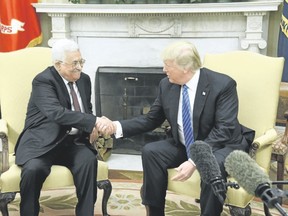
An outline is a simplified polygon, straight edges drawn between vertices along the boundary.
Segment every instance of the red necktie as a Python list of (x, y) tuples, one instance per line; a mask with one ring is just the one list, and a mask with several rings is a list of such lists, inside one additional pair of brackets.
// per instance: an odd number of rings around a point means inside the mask
[(69, 82), (68, 84), (70, 88), (71, 92), (71, 94), (73, 102), (74, 110), (77, 111), (81, 111), (80, 105), (75, 91), (73, 86), (73, 82)]

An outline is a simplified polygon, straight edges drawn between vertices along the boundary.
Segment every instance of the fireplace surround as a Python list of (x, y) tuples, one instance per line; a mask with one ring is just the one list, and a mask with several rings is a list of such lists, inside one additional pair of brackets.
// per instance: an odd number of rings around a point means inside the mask
[[(163, 67), (112, 67), (106, 66), (97, 68), (95, 79), (95, 102), (97, 109), (96, 113), (98, 117), (103, 115), (113, 120), (120, 120), (133, 118), (142, 114), (146, 114), (153, 103), (157, 95), (159, 81), (166, 76), (163, 72)], [(153, 131), (128, 138), (120, 139), (113, 139), (113, 149), (111, 153), (140, 154), (142, 148), (145, 143), (162, 139), (166, 137), (166, 133), (165, 129), (169, 126), (166, 121), (162, 126)]]

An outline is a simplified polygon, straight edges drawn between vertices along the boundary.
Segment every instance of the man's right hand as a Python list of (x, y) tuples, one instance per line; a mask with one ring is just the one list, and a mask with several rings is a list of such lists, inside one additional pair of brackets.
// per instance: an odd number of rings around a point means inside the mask
[(104, 134), (108, 134), (110, 135), (115, 133), (116, 131), (116, 127), (111, 120), (104, 116), (100, 117), (102, 118), (97, 118), (96, 127), (99, 133)]

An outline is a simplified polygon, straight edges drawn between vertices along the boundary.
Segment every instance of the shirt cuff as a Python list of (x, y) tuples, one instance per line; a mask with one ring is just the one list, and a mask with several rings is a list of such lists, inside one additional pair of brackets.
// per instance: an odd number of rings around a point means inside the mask
[(116, 131), (114, 135), (116, 139), (119, 138), (123, 137), (123, 132), (122, 127), (119, 121), (113, 121), (113, 122), (116, 126)]
[(190, 158), (188, 160), (191, 164), (192, 162), (192, 166), (193, 164), (196, 168), (196, 165), (192, 159)]

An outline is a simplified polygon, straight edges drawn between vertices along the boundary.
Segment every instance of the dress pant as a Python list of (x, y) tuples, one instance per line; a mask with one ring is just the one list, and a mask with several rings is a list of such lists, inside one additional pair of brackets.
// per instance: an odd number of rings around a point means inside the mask
[[(143, 178), (142, 195), (142, 204), (153, 208), (157, 208), (159, 213), (159, 211), (164, 213), (162, 215), (158, 213), (158, 216), (164, 215), (165, 201), (167, 187), (168, 181), (167, 182), (168, 173), (166, 169), (179, 166), (182, 163), (187, 160), (186, 151), (185, 147), (181, 146), (177, 147), (174, 143), (174, 139), (168, 139), (159, 141), (146, 144), (143, 148), (142, 153)], [(150, 216), (156, 216), (150, 210)]]
[[(40, 207), (39, 200), (41, 190), (43, 183), (50, 172), (52, 165), (62, 165), (67, 167), (72, 173), (76, 190), (78, 201), (75, 212), (76, 212), (76, 216), (94, 216), (94, 207), (97, 197), (97, 168), (98, 162), (95, 153), (88, 148), (84, 144), (74, 143), (75, 136), (69, 135), (65, 140), (53, 149), (40, 157), (29, 160), (23, 165), (21, 174), (20, 189), (21, 200), (20, 205), (20, 216), (38, 216)], [(55, 179), (55, 181), (61, 181), (61, 179)]]
[[(164, 216), (165, 202), (166, 193), (168, 182), (168, 176), (167, 169), (178, 167), (182, 163), (187, 160), (186, 151), (185, 147), (181, 145), (175, 146), (173, 139), (168, 139), (146, 144), (143, 148), (142, 153), (143, 176), (142, 197), (142, 204), (148, 206), (157, 208), (159, 213), (159, 211), (163, 210), (163, 214), (155, 215), (151, 214), (148, 216)], [(212, 188), (208, 185), (201, 183), (201, 195), (200, 199), (201, 213), (202, 216), (220, 216), (223, 209), (223, 205), (219, 202), (217, 197), (214, 194)], [(214, 152), (215, 155), (220, 167), (221, 171), (225, 175), (227, 175), (224, 168), (224, 161), (226, 157), (230, 151), (222, 150), (217, 150), (218, 153)]]

